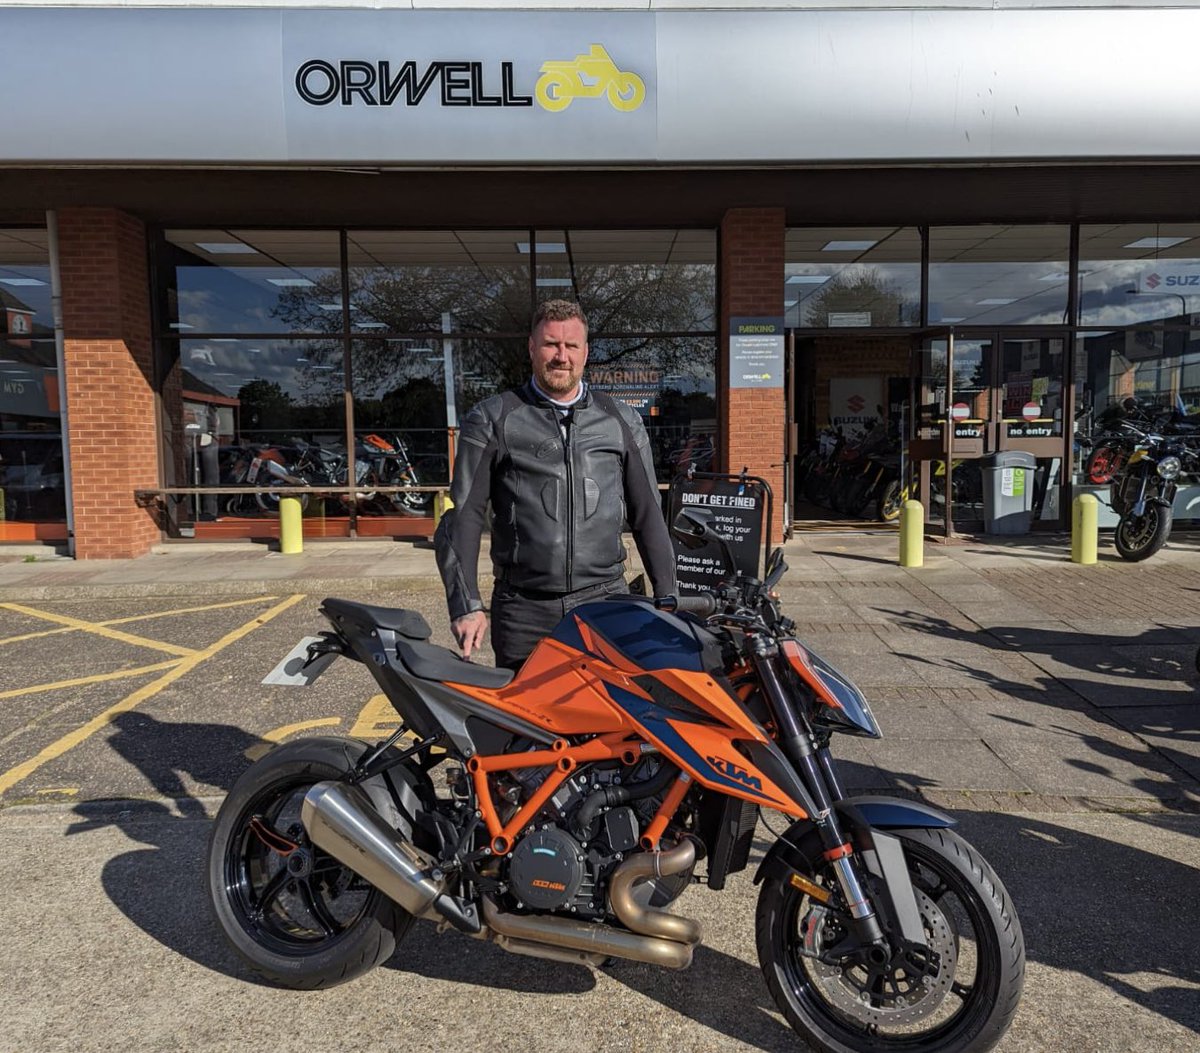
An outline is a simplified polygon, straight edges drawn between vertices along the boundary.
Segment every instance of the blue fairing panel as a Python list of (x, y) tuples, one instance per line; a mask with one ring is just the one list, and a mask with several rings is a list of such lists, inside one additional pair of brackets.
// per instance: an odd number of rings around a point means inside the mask
[(647, 603), (606, 600), (582, 605), (569, 612), (551, 634), (551, 638), (580, 651), (587, 651), (576, 625), (576, 618), (585, 623), (634, 663), (648, 671), (672, 668), (696, 672), (705, 672), (703, 660), (704, 646), (698, 627), (674, 615), (656, 609)]

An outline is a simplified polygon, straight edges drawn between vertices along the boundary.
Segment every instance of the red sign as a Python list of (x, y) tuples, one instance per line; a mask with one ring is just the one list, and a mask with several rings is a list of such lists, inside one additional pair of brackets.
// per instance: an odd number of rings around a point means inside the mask
[(969, 406), (965, 403), (958, 402), (954, 404), (951, 409), (951, 417), (956, 420), (968, 418), (970, 411)]
[(1041, 414), (1041, 407), (1039, 403), (1027, 402), (1022, 409), (1022, 415), (1024, 419), (1030, 421), (1038, 419)]

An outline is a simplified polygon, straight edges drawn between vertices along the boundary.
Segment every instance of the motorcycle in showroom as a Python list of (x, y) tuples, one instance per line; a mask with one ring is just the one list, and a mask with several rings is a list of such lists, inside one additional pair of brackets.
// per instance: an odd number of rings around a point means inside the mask
[(987, 1051), (1006, 1033), (1021, 995), (1025, 957), (1021, 925), (1004, 884), (978, 851), (954, 831), (955, 819), (920, 802), (846, 794), (829, 744), (836, 733), (879, 738), (880, 730), (862, 692), (798, 638), (774, 591), (787, 568), (780, 548), (769, 554), (761, 580), (742, 573), (710, 509), (687, 507), (672, 526), (683, 545), (718, 545), (729, 573), (712, 591), (666, 597), (614, 596), (575, 608), (536, 648), (519, 673), (477, 665), (429, 641), (431, 630), (418, 612), (327, 598), (320, 607), (331, 628), (298, 644), (267, 681), (310, 683), (340, 656), (364, 664), (403, 720), (398, 732), (378, 744), (335, 737), (302, 738), (277, 746), (241, 775), (221, 807), (212, 831), (206, 868), (209, 899), (228, 942), (260, 977), (287, 988), (324, 988), (356, 977), (390, 957), (418, 917), (459, 938), (488, 941), (516, 954), (597, 967), (616, 957), (683, 970), (704, 937), (698, 921), (667, 910), (690, 884), (703, 881), (714, 894), (749, 864), (760, 808), (791, 820), (757, 864), (756, 950), (763, 977), (781, 1013), (808, 1044), (827, 1053)]

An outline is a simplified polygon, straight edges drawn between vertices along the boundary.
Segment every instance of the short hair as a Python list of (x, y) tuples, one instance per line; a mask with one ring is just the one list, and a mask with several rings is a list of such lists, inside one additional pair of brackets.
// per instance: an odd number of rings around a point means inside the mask
[(538, 306), (533, 317), (531, 327), (531, 334), (544, 321), (565, 321), (576, 319), (580, 321), (585, 331), (585, 338), (588, 332), (588, 322), (583, 310), (579, 303), (562, 299), (552, 299), (541, 302)]

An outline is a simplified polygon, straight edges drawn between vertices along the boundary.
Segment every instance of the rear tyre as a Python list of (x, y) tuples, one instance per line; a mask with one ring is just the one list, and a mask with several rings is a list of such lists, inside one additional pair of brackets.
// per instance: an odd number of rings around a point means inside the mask
[(307, 789), (319, 781), (342, 778), (368, 746), (361, 742), (336, 738), (310, 738), (279, 746), (246, 771), (233, 787), (219, 811), (210, 839), (207, 872), (209, 898), (220, 926), (232, 947), (254, 973), (277, 985), (298, 989), (327, 988), (357, 977), (387, 959), (413, 922), (413, 917), (343, 865), (310, 842), (300, 820), (300, 807)]
[[(1023, 988), (1025, 956), (1021, 928), (1003, 884), (976, 850), (948, 829), (889, 830), (902, 842), (927, 937), (937, 956), (924, 982), (886, 964), (875, 971), (859, 965), (833, 966), (811, 956), (833, 948), (845, 933), (836, 910), (827, 911), (780, 874), (763, 882), (756, 919), (758, 955), (763, 973), (776, 1004), (795, 1030), (822, 1053), (899, 1053), (918, 1049), (925, 1053), (981, 1053), (994, 1047), (1009, 1027)], [(827, 868), (811, 876), (837, 896), (833, 873)]]
[(1160, 550), (1166, 542), (1171, 529), (1173, 516), (1172, 510), (1159, 504), (1147, 503), (1143, 515), (1137, 516), (1129, 512), (1122, 514), (1115, 533), (1115, 546), (1119, 555), (1125, 560), (1133, 562), (1146, 560)]

